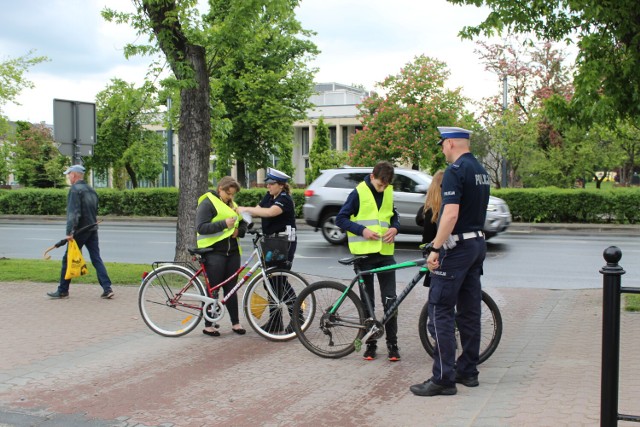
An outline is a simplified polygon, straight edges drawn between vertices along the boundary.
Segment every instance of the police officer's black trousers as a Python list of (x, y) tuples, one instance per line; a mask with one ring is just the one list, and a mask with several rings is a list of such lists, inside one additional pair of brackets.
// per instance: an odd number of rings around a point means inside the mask
[[(432, 373), (434, 382), (441, 385), (454, 385), (456, 373), (463, 377), (478, 375), (477, 366), (479, 357), (481, 314), (481, 283), (482, 267), (486, 254), (486, 244), (483, 238), (463, 240), (453, 249), (440, 254), (440, 267), (431, 273), (431, 285), (429, 295), (429, 331), (436, 343)], [(460, 334), (462, 352), (456, 361), (456, 351), (455, 330), (456, 326)]]
[[(379, 284), (382, 305), (386, 310), (396, 299), (396, 281), (395, 270), (390, 272), (380, 273), (376, 273)], [(375, 255), (367, 260), (367, 262), (360, 265), (361, 270), (368, 270), (379, 267), (391, 265), (395, 263), (394, 255)], [(393, 345), (397, 344), (397, 313), (385, 324), (385, 335), (387, 345)], [(374, 278), (372, 274), (363, 276), (365, 284), (365, 289), (375, 311), (375, 297)], [(378, 340), (368, 340), (366, 344), (376, 344)], [(363, 300), (365, 307), (365, 313), (369, 318), (369, 314), (366, 305)]]

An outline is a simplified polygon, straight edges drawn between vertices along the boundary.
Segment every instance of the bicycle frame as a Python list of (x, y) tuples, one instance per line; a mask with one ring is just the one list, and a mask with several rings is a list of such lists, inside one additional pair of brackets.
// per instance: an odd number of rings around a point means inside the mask
[[(223, 316), (218, 316), (214, 318), (210, 317), (206, 308), (209, 305), (224, 305), (232, 295), (233, 295), (246, 283), (248, 283), (257, 270), (261, 268), (261, 273), (266, 283), (268, 279), (267, 273), (268, 269), (263, 263), (263, 258), (262, 249), (258, 243), (262, 235), (259, 235), (253, 239), (254, 249), (248, 259), (230, 276), (222, 282), (211, 287), (202, 258), (198, 255), (198, 260), (200, 267), (195, 271), (186, 285), (171, 299), (172, 303), (177, 303), (182, 296), (188, 297), (192, 300), (200, 301), (206, 304), (203, 310), (203, 316), (207, 321), (214, 322), (218, 321)], [(232, 289), (220, 299), (213, 297), (214, 293), (236, 277), (239, 277), (240, 273), (247, 268), (257, 256), (257, 260), (253, 265), (240, 279)], [(185, 293), (185, 291), (198, 276), (204, 275), (207, 293), (205, 296), (191, 293)], [(266, 290), (274, 301), (278, 299), (270, 285)], [(219, 313), (225, 313), (222, 309)]]
[(380, 323), (381, 327), (385, 325), (395, 313), (399, 306), (416, 285), (428, 272), (428, 268), (424, 266), (427, 263), (425, 258), (418, 259), (376, 268), (370, 270), (360, 271), (356, 262), (354, 268), (356, 272), (356, 276), (345, 290), (338, 300), (328, 312), (334, 314), (339, 308), (349, 292), (353, 289), (354, 285), (358, 283), (361, 298), (364, 302), (371, 318), (374, 322), (360, 342), (365, 342), (373, 335), (379, 333), (381, 328), (376, 324), (378, 322), (373, 309), (373, 304), (369, 296), (365, 290), (364, 280), (363, 276), (378, 273), (398, 270), (406, 268), (421, 267), (420, 269), (403, 290), (397, 297), (393, 304), (385, 311)]

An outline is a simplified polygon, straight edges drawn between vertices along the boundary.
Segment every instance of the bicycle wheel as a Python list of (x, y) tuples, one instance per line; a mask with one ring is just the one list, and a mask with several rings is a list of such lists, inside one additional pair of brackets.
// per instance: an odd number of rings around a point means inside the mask
[(308, 286), (307, 281), (299, 274), (283, 269), (272, 269), (267, 271), (268, 282), (262, 275), (257, 276), (248, 286), (243, 298), (243, 309), (247, 320), (252, 329), (265, 338), (274, 341), (287, 341), (293, 339), (295, 335), (291, 320), (296, 312), (302, 323), (307, 323), (315, 306), (311, 304), (303, 307), (299, 310), (295, 311), (293, 307), (297, 295)]
[(365, 333), (365, 312), (361, 301), (357, 295), (351, 290), (334, 313), (328, 312), (340, 298), (347, 287), (340, 283), (329, 281), (321, 281), (311, 285), (300, 293), (294, 305), (294, 310), (298, 310), (308, 304), (316, 306), (314, 312), (308, 324), (302, 324), (294, 318), (294, 329), (301, 343), (311, 352), (321, 357), (328, 358), (341, 358), (353, 352)]
[(168, 265), (156, 269), (143, 280), (139, 290), (138, 304), (142, 318), (149, 328), (160, 335), (168, 337), (179, 337), (192, 331), (198, 324), (202, 317), (202, 309), (204, 305), (202, 301), (189, 297), (187, 294), (206, 295), (203, 286), (197, 277), (192, 279), (194, 272), (184, 267), (173, 265)]
[[(489, 295), (482, 291), (481, 317), (481, 337), (479, 357), (479, 365), (487, 360), (494, 352), (497, 348), (501, 338), (503, 328), (501, 315), (497, 305)], [(422, 344), (428, 354), (432, 357), (434, 356), (435, 341), (428, 331), (428, 301), (423, 307), (419, 319), (419, 333)], [(462, 348), (458, 331), (456, 327), (455, 333), (456, 339), (456, 360), (459, 356)]]

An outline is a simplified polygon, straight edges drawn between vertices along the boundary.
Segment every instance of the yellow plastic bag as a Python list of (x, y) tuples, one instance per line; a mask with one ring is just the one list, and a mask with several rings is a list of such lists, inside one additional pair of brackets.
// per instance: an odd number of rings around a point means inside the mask
[(75, 240), (72, 239), (68, 244), (67, 257), (67, 267), (65, 277), (66, 281), (67, 280), (84, 275), (88, 274), (88, 269), (86, 263), (78, 246)]

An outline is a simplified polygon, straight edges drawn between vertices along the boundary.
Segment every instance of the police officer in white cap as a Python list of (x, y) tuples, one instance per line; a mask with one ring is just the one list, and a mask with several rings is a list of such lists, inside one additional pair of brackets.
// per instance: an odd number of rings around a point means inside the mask
[[(267, 187), (267, 193), (256, 207), (238, 207), (238, 213), (248, 213), (253, 216), (262, 218), (262, 230), (265, 236), (272, 236), (285, 235), (289, 229), (290, 237), (290, 244), (287, 259), (275, 264), (280, 268), (291, 269), (297, 245), (295, 214), (295, 207), (288, 182), (291, 177), (283, 172), (273, 168), (267, 168), (265, 183)], [(269, 320), (262, 328), (271, 332), (278, 332), (291, 333), (291, 325), (284, 325), (281, 312), (271, 313)], [(293, 290), (287, 283), (283, 292), (293, 292)]]
[[(468, 387), (479, 386), (477, 369), (480, 343), (481, 287), (480, 278), (486, 253), (486, 244), (482, 231), (485, 220), (490, 188), (490, 180), (486, 171), (470, 151), (470, 131), (457, 127), (438, 127), (441, 137), (439, 143), (449, 165), (445, 171), (442, 184), (442, 205), (437, 234), (433, 241), (427, 261), (431, 276), (428, 311), (429, 319), (428, 326), (430, 334), (436, 341), (431, 378), (424, 382), (409, 387), (413, 393), (420, 396), (452, 395), (457, 393), (456, 382)], [(454, 332), (456, 326), (460, 333), (462, 352), (456, 361), (456, 344)]]

